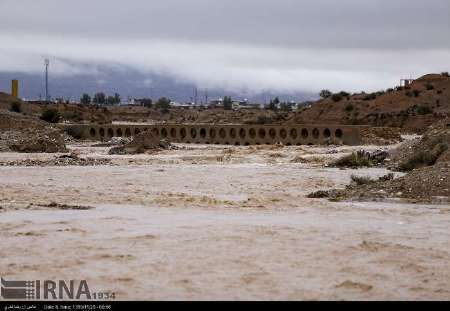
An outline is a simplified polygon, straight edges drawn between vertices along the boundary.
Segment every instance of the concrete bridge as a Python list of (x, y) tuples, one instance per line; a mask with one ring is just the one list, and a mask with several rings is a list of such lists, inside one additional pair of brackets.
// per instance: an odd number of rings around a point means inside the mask
[(282, 143), (286, 145), (315, 145), (331, 143), (336, 144), (357, 145), (361, 144), (360, 130), (368, 126), (326, 125), (242, 125), (235, 124), (231, 125), (197, 124), (167, 124), (149, 125), (127, 124), (113, 124), (99, 125), (95, 124), (71, 125), (60, 125), (70, 134), (75, 137), (87, 139), (104, 141), (108, 140), (112, 137), (130, 137), (142, 132), (149, 130), (156, 137), (175, 143), (200, 144), (243, 145), (258, 145)]

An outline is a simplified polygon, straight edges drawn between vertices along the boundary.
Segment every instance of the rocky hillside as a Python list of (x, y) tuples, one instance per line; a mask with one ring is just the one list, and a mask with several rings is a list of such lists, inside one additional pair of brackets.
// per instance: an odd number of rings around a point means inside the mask
[(422, 137), (412, 141), (405, 142), (389, 154), (388, 166), (391, 170), (406, 172), (404, 176), (395, 179), (393, 173), (376, 180), (367, 177), (357, 177), (344, 189), (336, 189), (311, 193), (308, 197), (315, 198), (328, 198), (332, 200), (356, 200), (365, 201), (395, 199), (401, 198), (414, 203), (450, 203), (450, 118), (439, 121), (430, 126)]
[(61, 121), (78, 122), (111, 123), (111, 114), (108, 109), (91, 105), (87, 106), (70, 104), (47, 104), (43, 102), (38, 102), (28, 103), (14, 98), (8, 94), (0, 92), (0, 109), (7, 110), (11, 110), (11, 106), (14, 104), (20, 105), (20, 111), (23, 115), (27, 115), (39, 118), (44, 110), (51, 108), (58, 110), (61, 117)]
[(441, 162), (450, 162), (450, 118), (448, 118), (435, 123), (430, 127), (421, 138), (405, 143), (396, 149), (392, 151), (390, 156), (391, 160), (390, 167), (397, 170), (407, 171)]
[(407, 131), (422, 133), (431, 124), (450, 115), (450, 77), (446, 74), (430, 74), (417, 79), (408, 87), (401, 87), (371, 94), (360, 93), (351, 95), (344, 92), (335, 94), (319, 101), (310, 108), (296, 114), (289, 122), (294, 123), (309, 123), (362, 124), (369, 124), (375, 126), (381, 126), (400, 127)]
[[(20, 111), (25, 104), (18, 100), (6, 94), (1, 94), (0, 101), (0, 152), (10, 151), (25, 152), (44, 152), (48, 153), (63, 152), (67, 152), (63, 134), (61, 130), (46, 122), (40, 120), (36, 117), (32, 115), (26, 115), (22, 113), (11, 111), (12, 104), (18, 104)], [(2, 109), (7, 106), (10, 109)]]

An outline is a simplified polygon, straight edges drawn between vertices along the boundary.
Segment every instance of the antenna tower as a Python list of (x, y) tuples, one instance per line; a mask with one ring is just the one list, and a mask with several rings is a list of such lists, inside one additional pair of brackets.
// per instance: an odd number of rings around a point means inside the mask
[(48, 70), (50, 62), (49, 59), (45, 59), (45, 98), (48, 103), (50, 100), (49, 92), (48, 81)]

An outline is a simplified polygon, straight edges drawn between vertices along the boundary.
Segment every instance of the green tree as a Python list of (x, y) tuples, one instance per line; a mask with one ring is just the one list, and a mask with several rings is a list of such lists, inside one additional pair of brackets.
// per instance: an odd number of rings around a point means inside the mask
[(269, 110), (277, 111), (278, 109), (278, 107), (280, 103), (280, 101), (278, 97), (275, 97), (274, 99), (270, 101), (269, 106)]
[(284, 112), (288, 112), (292, 111), (292, 106), (290, 104), (286, 103), (281, 103), (280, 109), (282, 109), (280, 110)]
[(108, 96), (106, 99), (107, 106), (108, 105), (114, 105), (115, 103), (115, 98), (112, 96)]
[(143, 99), (139, 99), (139, 101), (144, 107), (151, 108), (153, 104), (152, 99), (148, 98), (141, 98)]
[(170, 99), (169, 99), (165, 97), (162, 97), (155, 103), (155, 107), (156, 109), (167, 110), (170, 108)]
[(231, 97), (227, 96), (225, 96), (223, 100), (223, 104), (224, 110), (231, 110), (232, 108), (232, 101)]
[(80, 99), (80, 103), (86, 105), (90, 104), (91, 102), (91, 98), (88, 94), (84, 93)]
[(117, 93), (115, 93), (114, 96), (108, 96), (106, 99), (106, 103), (109, 105), (116, 105), (120, 104), (121, 100), (120, 95)]
[(106, 100), (106, 97), (104, 93), (102, 92), (100, 92), (95, 94), (93, 99), (93, 103), (98, 104), (105, 104)]
[(116, 93), (114, 95), (114, 104), (118, 104), (117, 105), (121, 103), (121, 99), (120, 94)]

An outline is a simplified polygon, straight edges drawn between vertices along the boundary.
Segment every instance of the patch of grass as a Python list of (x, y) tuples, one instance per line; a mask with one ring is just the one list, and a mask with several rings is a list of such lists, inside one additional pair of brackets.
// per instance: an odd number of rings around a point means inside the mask
[(329, 198), (330, 196), (330, 195), (329, 191), (320, 190), (315, 192), (314, 192), (307, 195), (307, 198)]
[(351, 175), (351, 179), (352, 183), (358, 186), (371, 184), (376, 182), (379, 181), (383, 182), (391, 180), (395, 179), (394, 178), (394, 174), (392, 173), (390, 173), (388, 174), (378, 178), (378, 180), (373, 179), (369, 176), (361, 176)]
[(370, 184), (374, 182), (374, 181), (371, 177), (367, 176), (361, 176), (351, 175), (351, 181), (355, 184), (359, 186), (362, 185)]
[(335, 162), (335, 166), (340, 167), (356, 168), (365, 167), (369, 167), (373, 165), (373, 164), (368, 158), (363, 156), (359, 153), (353, 152), (351, 155), (345, 156), (339, 159)]
[(379, 181), (386, 181), (393, 180), (395, 176), (394, 177), (394, 173), (390, 173), (388, 174), (383, 176), (379, 178)]

